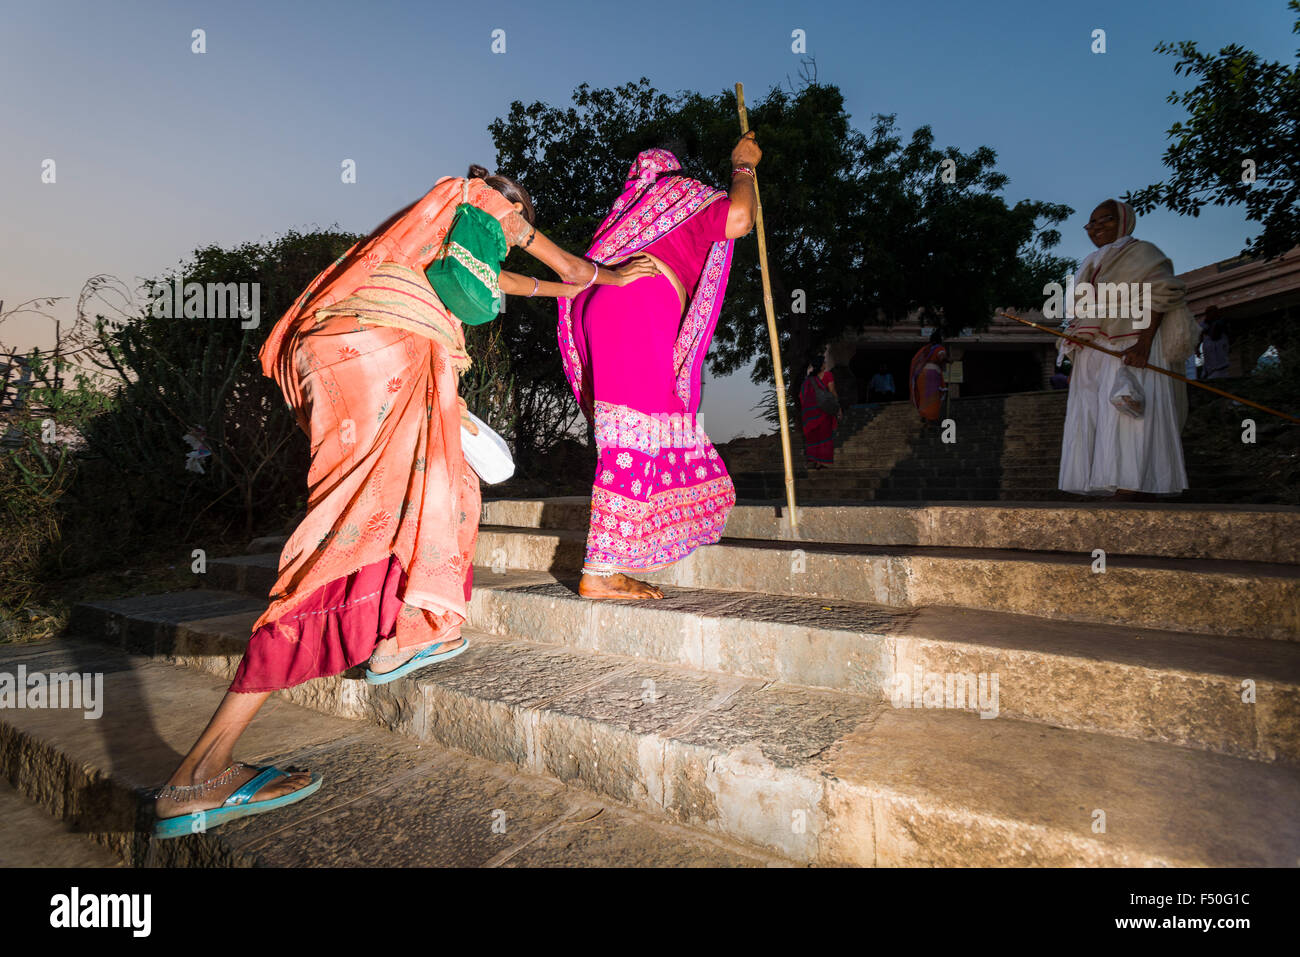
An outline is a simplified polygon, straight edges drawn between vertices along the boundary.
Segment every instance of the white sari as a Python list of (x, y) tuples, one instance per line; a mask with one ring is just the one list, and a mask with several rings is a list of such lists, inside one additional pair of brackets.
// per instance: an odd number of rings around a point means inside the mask
[[(1186, 415), (1185, 384), (1150, 370), (1126, 367), (1119, 358), (1062, 341), (1062, 352), (1074, 352), (1058, 483), (1062, 490), (1078, 494), (1107, 495), (1122, 489), (1174, 496), (1188, 487), (1180, 435)], [(1185, 304), (1185, 285), (1174, 277), (1171, 261), (1154, 245), (1126, 235), (1091, 254), (1080, 270), (1078, 283), (1150, 283), (1150, 311), (1165, 314), (1151, 344), (1148, 363), (1177, 371), (1194, 350), (1200, 330)], [(1069, 334), (1115, 351), (1123, 351), (1138, 341), (1132, 318), (1108, 314), (1106, 302), (1089, 309), (1079, 304)], [(1143, 410), (1140, 419), (1124, 413), (1110, 400), (1124, 369), (1144, 395)]]

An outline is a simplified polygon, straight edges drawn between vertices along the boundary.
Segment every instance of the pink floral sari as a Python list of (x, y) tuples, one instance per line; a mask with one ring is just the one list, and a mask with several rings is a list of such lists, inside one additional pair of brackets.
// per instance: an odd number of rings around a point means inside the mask
[[(578, 402), (594, 426), (598, 460), (591, 504), (591, 521), (584, 572), (598, 575), (643, 572), (663, 567), (720, 538), (736, 492), (718, 454), (697, 422), (703, 364), (721, 309), (734, 244), (728, 239), (708, 244), (684, 317), (674, 288), (665, 275), (639, 280), (625, 287), (595, 286), (571, 300), (560, 300), (558, 334), (564, 368)], [(681, 169), (674, 155), (654, 150), (638, 155), (618, 200), (597, 231), (587, 257), (606, 265), (622, 261), (683, 226), (727, 194), (683, 176), (660, 176)], [(689, 288), (695, 275), (678, 277)]]

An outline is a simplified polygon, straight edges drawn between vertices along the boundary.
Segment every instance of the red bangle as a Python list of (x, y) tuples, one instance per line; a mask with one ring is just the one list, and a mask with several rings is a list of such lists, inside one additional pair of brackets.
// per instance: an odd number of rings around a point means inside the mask
[(754, 176), (754, 172), (751, 168), (745, 167), (737, 167), (733, 169), (732, 174), (733, 176), (738, 173), (745, 173), (751, 176)]

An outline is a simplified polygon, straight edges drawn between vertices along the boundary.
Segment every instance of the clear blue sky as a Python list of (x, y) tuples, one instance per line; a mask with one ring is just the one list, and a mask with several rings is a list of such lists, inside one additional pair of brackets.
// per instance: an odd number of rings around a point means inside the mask
[[(1164, 97), (1184, 83), (1173, 75), (1173, 58), (1151, 52), (1158, 40), (1194, 39), (1210, 50), (1235, 41), (1272, 59), (1292, 62), (1296, 45), (1284, 0), (1135, 0), (1070, 3), (1017, 0), (911, 3), (830, 0), (803, 7), (769, 0), (646, 4), (314, 2), (0, 2), (0, 218), (0, 298), (11, 304), (35, 296), (76, 296), (86, 278), (103, 271), (128, 279), (159, 274), (203, 243), (235, 244), (318, 223), (365, 232), (445, 174), (462, 174), (471, 160), (492, 167), (495, 155), (485, 126), (515, 99), (566, 102), (578, 83), (608, 86), (646, 76), (659, 89), (720, 91), (741, 80), (752, 98), (798, 71), (790, 31), (804, 29), (822, 81), (839, 85), (860, 128), (875, 112), (897, 113), (903, 131), (930, 123), (940, 145), (992, 146), (1009, 178), (1008, 202), (1028, 197), (1066, 203), (1079, 211), (1065, 226), (1064, 254), (1080, 257), (1089, 249), (1081, 225), (1097, 200), (1163, 178), (1164, 131), (1180, 114)], [(1195, 220), (1157, 213), (1140, 220), (1137, 234), (1162, 246), (1180, 271), (1233, 255), (1249, 232), (1239, 211), (1213, 210)], [(709, 384), (703, 413), (715, 441), (758, 431), (749, 410), (758, 392), (743, 375)], [(9, 346), (52, 345), (52, 328), (12, 323), (0, 328), (0, 341)], [(357, 184), (340, 183), (340, 162), (357, 161)], [(41, 184), (41, 162), (56, 160), (58, 184)], [(1105, 29), (1107, 53), (1090, 53), (1091, 31)], [(206, 30), (207, 53), (190, 52), (193, 29)], [(491, 53), (491, 32), (506, 30), (506, 54)]]

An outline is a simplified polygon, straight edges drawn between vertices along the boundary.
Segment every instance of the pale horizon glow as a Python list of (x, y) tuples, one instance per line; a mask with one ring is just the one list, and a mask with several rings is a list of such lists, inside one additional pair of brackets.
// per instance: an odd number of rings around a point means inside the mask
[[(0, 153), (0, 296), (7, 308), (34, 297), (66, 297), (53, 314), (69, 322), (83, 282), (103, 272), (128, 282), (162, 274), (208, 243), (230, 246), (319, 225), (365, 233), (449, 172), (460, 176), (471, 162), (495, 165), (487, 125), (516, 99), (566, 105), (577, 85), (612, 86), (646, 76), (658, 90), (719, 92), (742, 80), (751, 99), (797, 75), (800, 57), (790, 51), (792, 29), (803, 29), (821, 81), (840, 86), (857, 127), (867, 129), (874, 113), (896, 113), (902, 134), (929, 123), (939, 145), (991, 146), (1009, 179), (1007, 202), (1030, 198), (1066, 203), (1077, 211), (1064, 225), (1060, 254), (1081, 258), (1090, 248), (1081, 226), (1098, 201), (1164, 178), (1165, 130), (1183, 113), (1164, 98), (1187, 83), (1173, 74), (1174, 58), (1151, 52), (1157, 41), (1197, 40), (1208, 51), (1235, 41), (1269, 59), (1293, 63), (1295, 40), (1284, 1), (1099, 2), (1063, 7), (1021, 0), (975, 5), (948, 0), (930, 4), (924, 17), (893, 4), (831, 1), (802, 8), (765, 0), (738, 7), (733, 3), (662, 3), (648, 8), (504, 3), (477, 9), (383, 2), (358, 7), (333, 1), (304, 5), (234, 2), (9, 4), (0, 15), (0, 114), (8, 148)], [(1254, 232), (1241, 210), (1213, 208), (1194, 220), (1160, 212), (1141, 218), (1137, 232), (1169, 254), (1179, 272), (1234, 256)], [(719, 379), (706, 374), (704, 417), (715, 442), (767, 430), (752, 411), (763, 390), (742, 373)], [(6, 348), (52, 347), (52, 323), (11, 319), (0, 330)], [(342, 160), (357, 161), (358, 183), (340, 182)], [(1107, 53), (1090, 53), (1091, 32), (1107, 31)], [(192, 30), (206, 30), (207, 53), (191, 53)], [(492, 30), (506, 30), (507, 53), (491, 53)], [(57, 183), (40, 182), (45, 159), (57, 161)]]

